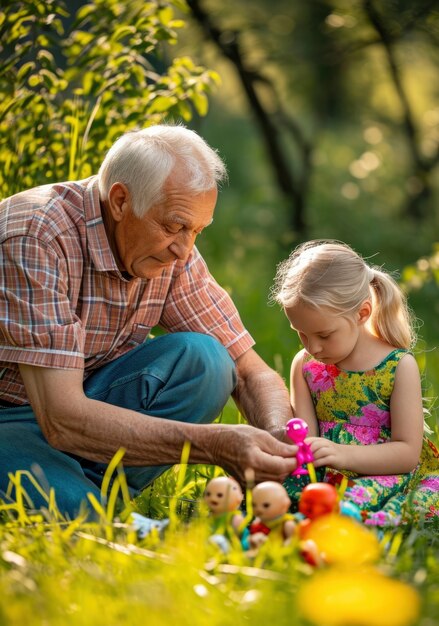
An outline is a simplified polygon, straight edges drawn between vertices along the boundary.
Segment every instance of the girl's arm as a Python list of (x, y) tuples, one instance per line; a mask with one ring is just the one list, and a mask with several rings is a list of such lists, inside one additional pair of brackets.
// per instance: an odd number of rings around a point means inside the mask
[(342, 445), (320, 438), (310, 440), (311, 448), (314, 455), (314, 465), (318, 467), (326, 465), (341, 470), (350, 470), (360, 474), (369, 475), (401, 474), (411, 472), (418, 463), (422, 446), (423, 432), (423, 417), (421, 384), (419, 370), (413, 355), (407, 354), (401, 360), (397, 367), (393, 392), (391, 396), (390, 408), (391, 420), (391, 439), (388, 443), (367, 445)]
[(305, 350), (301, 350), (294, 358), (292, 362), (290, 376), (290, 397), (295, 417), (301, 418), (307, 422), (309, 430), (309, 436), (318, 436), (319, 432), (317, 419), (309, 389), (303, 376), (302, 368)]

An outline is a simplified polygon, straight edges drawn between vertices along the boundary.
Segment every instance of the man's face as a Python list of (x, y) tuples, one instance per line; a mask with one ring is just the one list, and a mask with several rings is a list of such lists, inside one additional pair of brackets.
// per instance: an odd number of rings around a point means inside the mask
[(193, 249), (197, 235), (212, 222), (217, 196), (217, 189), (215, 188), (203, 193), (193, 194), (184, 190), (184, 186), (176, 180), (169, 180), (165, 186), (165, 200), (151, 207), (143, 218), (138, 218), (133, 214), (131, 200), (128, 196), (125, 208), (115, 223), (111, 243), (119, 268), (134, 277), (149, 279), (158, 277), (177, 260), (183, 266)]

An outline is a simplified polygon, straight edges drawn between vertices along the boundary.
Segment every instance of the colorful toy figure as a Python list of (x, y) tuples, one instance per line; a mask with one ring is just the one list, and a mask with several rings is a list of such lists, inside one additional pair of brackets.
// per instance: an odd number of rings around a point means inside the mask
[(323, 564), (332, 565), (336, 564), (350, 566), (377, 562), (380, 555), (381, 549), (377, 535), (363, 524), (350, 517), (336, 513), (329, 513), (313, 519), (300, 534), (302, 553), (306, 560), (313, 565), (319, 565)]
[(241, 488), (237, 481), (232, 478), (224, 476), (220, 476), (209, 481), (204, 492), (204, 500), (210, 512), (212, 522), (211, 526), (212, 534), (209, 540), (215, 544), (224, 552), (228, 552), (231, 544), (239, 545), (239, 539), (243, 531), (243, 526), (244, 518), (242, 514), (238, 509), (243, 499), (243, 493)]
[(319, 519), (320, 517), (335, 513), (339, 510), (338, 495), (336, 488), (332, 485), (320, 482), (316, 482), (306, 485), (301, 493), (299, 501), (299, 511), (305, 518), (298, 523), (297, 533), (300, 539), (300, 546), (301, 554), (305, 561), (313, 566), (319, 566), (323, 565), (324, 561), (316, 542), (307, 537), (307, 533), (314, 520)]
[(362, 523), (363, 518), (361, 510), (356, 504), (350, 501), (343, 501), (343, 500), (339, 502), (340, 514), (348, 516)]
[(159, 537), (163, 537), (164, 531), (169, 524), (169, 519), (167, 518), (161, 520), (157, 520), (146, 517), (136, 512), (132, 512), (129, 520), (134, 530), (136, 530), (139, 537), (142, 539), (150, 535), (154, 534)]
[(304, 475), (310, 473), (302, 466), (313, 462), (313, 455), (309, 444), (305, 443), (305, 439), (308, 433), (308, 424), (303, 420), (299, 418), (293, 418), (286, 423), (286, 434), (298, 447), (296, 458), (297, 460), (297, 468), (293, 471), (291, 475)]
[(321, 482), (317, 482), (306, 485), (302, 491), (299, 501), (299, 512), (303, 514), (308, 519), (312, 520), (318, 517), (329, 513), (338, 512), (339, 508), (338, 501), (338, 494), (336, 488), (330, 484)]
[(291, 501), (284, 487), (279, 483), (271, 481), (266, 481), (257, 485), (252, 491), (253, 510), (256, 516), (255, 520), (250, 525), (250, 532), (249, 543), (251, 548), (256, 549), (258, 548), (269, 539), (271, 541), (275, 540), (287, 545), (294, 532), (295, 526), (294, 517), (288, 511)]

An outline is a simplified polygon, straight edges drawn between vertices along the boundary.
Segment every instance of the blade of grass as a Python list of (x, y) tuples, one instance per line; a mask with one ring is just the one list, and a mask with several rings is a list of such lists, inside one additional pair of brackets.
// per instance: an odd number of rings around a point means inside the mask
[(178, 501), (184, 483), (190, 451), (190, 441), (185, 441), (182, 451), (175, 489), (175, 491), (170, 501), (169, 510), (170, 529), (175, 529), (178, 523), (177, 508)]

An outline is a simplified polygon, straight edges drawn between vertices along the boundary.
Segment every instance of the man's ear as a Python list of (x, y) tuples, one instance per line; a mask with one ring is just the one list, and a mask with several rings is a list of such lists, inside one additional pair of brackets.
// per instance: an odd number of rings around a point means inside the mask
[(358, 311), (357, 316), (357, 320), (359, 324), (364, 324), (367, 322), (371, 315), (372, 311), (372, 305), (371, 301), (367, 298), (361, 305)]
[(132, 205), (130, 192), (124, 183), (116, 182), (111, 186), (108, 197), (108, 205), (113, 219), (119, 223), (125, 214), (130, 210)]

